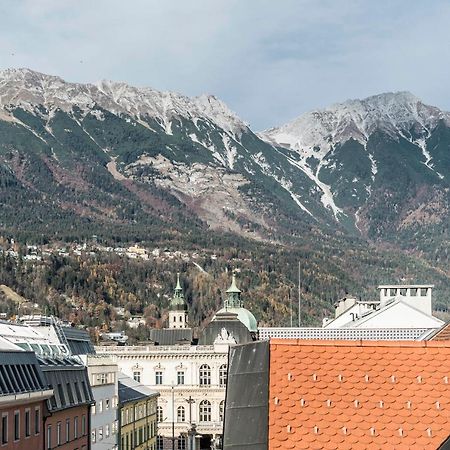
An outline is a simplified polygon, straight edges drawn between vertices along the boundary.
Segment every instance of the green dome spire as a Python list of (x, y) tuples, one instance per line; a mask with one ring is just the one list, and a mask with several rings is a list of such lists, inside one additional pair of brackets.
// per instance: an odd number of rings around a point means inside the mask
[(225, 307), (228, 308), (237, 308), (242, 307), (241, 292), (241, 290), (237, 287), (236, 282), (236, 277), (234, 273), (233, 272), (232, 280), (232, 284), (226, 292), (227, 294), (227, 298), (225, 301)]
[(177, 282), (176, 287), (175, 287), (173, 296), (170, 302), (170, 309), (173, 310), (184, 310), (186, 309), (186, 305), (182, 288), (181, 289), (180, 279), (180, 275), (181, 274), (177, 273)]

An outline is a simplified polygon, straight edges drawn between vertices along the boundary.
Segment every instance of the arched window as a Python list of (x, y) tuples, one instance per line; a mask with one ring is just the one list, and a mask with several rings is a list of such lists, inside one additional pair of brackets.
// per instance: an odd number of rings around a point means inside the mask
[(157, 406), (157, 422), (162, 422), (164, 421), (163, 414), (163, 408), (161, 406)]
[(224, 364), (220, 366), (219, 371), (219, 383), (222, 387), (226, 386), (227, 378), (227, 366), (228, 365)]
[(185, 410), (184, 406), (179, 406), (177, 409), (177, 422), (185, 422)]
[(211, 420), (211, 404), (208, 400), (204, 400), (200, 403), (199, 408), (199, 421), (202, 422), (210, 422)]
[(219, 405), (219, 421), (221, 421), (221, 423), (224, 419), (224, 400), (222, 400)]
[(209, 365), (205, 364), (200, 367), (199, 374), (200, 385), (202, 386), (211, 385), (211, 369)]

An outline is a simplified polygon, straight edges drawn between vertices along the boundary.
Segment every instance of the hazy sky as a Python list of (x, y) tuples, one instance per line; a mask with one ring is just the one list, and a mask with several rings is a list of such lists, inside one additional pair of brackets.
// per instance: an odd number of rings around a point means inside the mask
[(386, 91), (409, 90), (429, 103), (450, 110), (449, 72), (450, 68), (450, 1), (391, 0), (329, 0), (72, 0), (2, 0), (0, 4), (0, 68), (25, 67), (60, 76), (70, 81), (91, 82), (104, 78), (165, 90), (173, 90), (189, 95), (209, 93), (221, 98), (256, 130), (284, 123), (306, 111), (350, 98), (362, 97)]

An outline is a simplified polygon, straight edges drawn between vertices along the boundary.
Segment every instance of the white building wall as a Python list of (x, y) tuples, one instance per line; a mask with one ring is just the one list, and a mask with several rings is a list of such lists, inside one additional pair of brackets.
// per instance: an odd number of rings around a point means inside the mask
[[(210, 434), (215, 437), (222, 434), (223, 424), (219, 419), (220, 402), (225, 400), (225, 386), (220, 386), (220, 367), (228, 364), (228, 345), (217, 345), (215, 346), (140, 346), (130, 347), (97, 347), (97, 353), (111, 355), (121, 371), (132, 378), (139, 372), (141, 383), (151, 389), (159, 392), (158, 405), (163, 408), (163, 421), (158, 424), (159, 434), (168, 437), (172, 437), (172, 422), (175, 422), (175, 436), (187, 432), (190, 427), (189, 405), (187, 401), (190, 397), (196, 402), (192, 404), (192, 423), (196, 423), (198, 434)], [(199, 411), (200, 403), (204, 400), (208, 400), (211, 404), (211, 421), (205, 422), (199, 422)], [(206, 363), (211, 369), (211, 385), (201, 386), (199, 377), (200, 367)], [(182, 424), (177, 422), (177, 406), (185, 406), (185, 420)], [(184, 372), (184, 385), (177, 385), (177, 374), (180, 371)], [(162, 372), (162, 384), (156, 384), (156, 375), (157, 371)]]
[(356, 303), (347, 310), (334, 319), (328, 322), (324, 326), (324, 328), (339, 328), (360, 317), (365, 313), (374, 309), (374, 306), (364, 303)]
[(432, 316), (416, 310), (408, 306), (407, 304), (400, 301), (387, 308), (382, 312), (368, 317), (368, 319), (358, 324), (358, 328), (388, 328), (392, 327), (401, 328), (438, 328), (443, 325), (444, 322)]

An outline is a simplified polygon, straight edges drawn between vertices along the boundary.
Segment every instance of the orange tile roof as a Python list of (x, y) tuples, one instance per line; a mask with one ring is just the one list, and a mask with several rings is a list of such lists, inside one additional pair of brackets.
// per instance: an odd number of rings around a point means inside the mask
[(430, 339), (430, 340), (437, 341), (450, 340), (450, 322), (448, 322), (442, 326)]
[(450, 434), (450, 342), (368, 341), (318, 341), (277, 339), (270, 342), (269, 421), (269, 449), (411, 449), (437, 449)]

